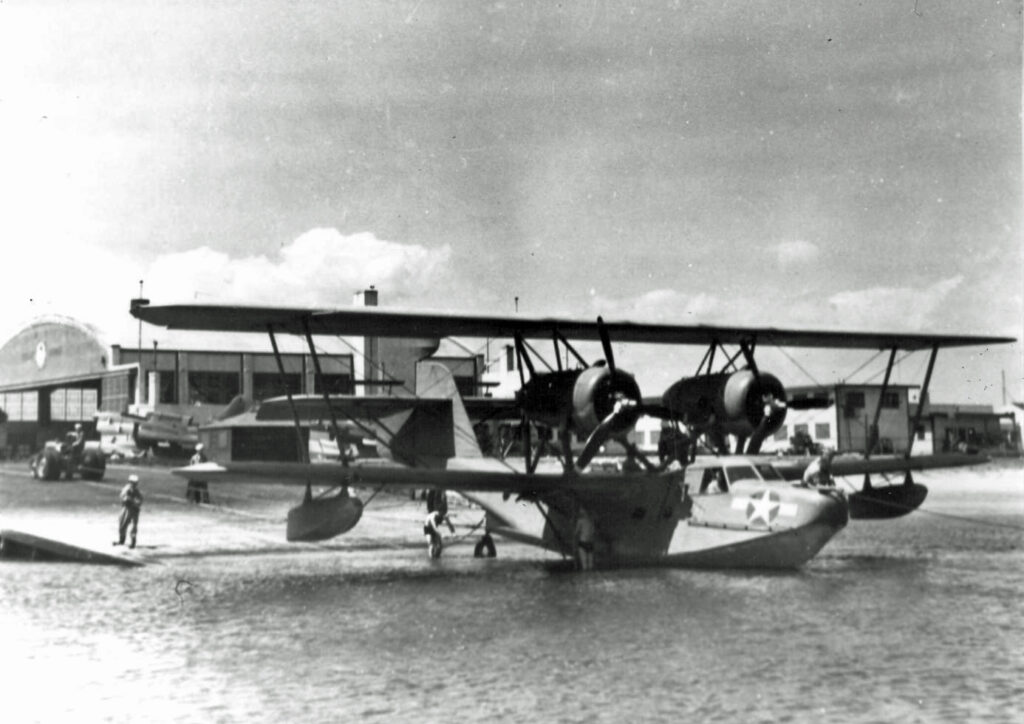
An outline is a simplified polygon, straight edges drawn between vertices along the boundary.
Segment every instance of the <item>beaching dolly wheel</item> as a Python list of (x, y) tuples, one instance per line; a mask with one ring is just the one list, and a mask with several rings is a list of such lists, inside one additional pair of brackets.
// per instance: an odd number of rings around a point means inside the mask
[(476, 544), (474, 550), (474, 557), (479, 558), (483, 557), (490, 558), (496, 557), (496, 548), (493, 540), (489, 533), (485, 533)]

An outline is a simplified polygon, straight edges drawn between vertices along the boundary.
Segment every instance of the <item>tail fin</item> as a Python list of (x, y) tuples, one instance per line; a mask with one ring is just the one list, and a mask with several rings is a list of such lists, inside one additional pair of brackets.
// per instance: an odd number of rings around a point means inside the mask
[(454, 457), (463, 458), (481, 458), (482, 454), (474, 431), (451, 372), (446, 366), (441, 363), (429, 360), (418, 362), (416, 374), (416, 395), (422, 399), (447, 399), (451, 401), (452, 438)]

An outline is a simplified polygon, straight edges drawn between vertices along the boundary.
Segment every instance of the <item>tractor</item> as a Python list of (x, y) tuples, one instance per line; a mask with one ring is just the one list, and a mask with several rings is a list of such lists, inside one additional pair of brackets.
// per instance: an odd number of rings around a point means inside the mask
[(48, 441), (41, 450), (32, 456), (28, 462), (34, 478), (51, 481), (64, 477), (70, 480), (77, 472), (83, 479), (97, 481), (102, 479), (105, 473), (106, 461), (98, 442), (87, 443), (82, 447), (76, 446), (73, 441), (73, 434), (69, 432), (67, 440), (56, 440)]

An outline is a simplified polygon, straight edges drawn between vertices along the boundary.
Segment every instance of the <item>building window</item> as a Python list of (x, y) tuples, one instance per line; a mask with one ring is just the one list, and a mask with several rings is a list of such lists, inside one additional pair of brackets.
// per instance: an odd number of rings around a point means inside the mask
[(809, 436), (809, 428), (808, 424), (794, 424), (794, 436), (801, 435), (801, 434)]
[(828, 440), (831, 436), (830, 423), (815, 423), (815, 438), (819, 440)]
[(845, 396), (845, 407), (856, 409), (865, 407), (865, 396), (863, 392), (847, 392)]
[[(354, 393), (353, 377), (349, 374), (329, 374), (325, 373), (313, 381), (316, 395), (325, 392), (330, 395), (349, 395)], [(320, 380), (322, 380), (324, 390), (320, 385)]]
[(84, 389), (81, 391), (82, 397), (81, 413), (80, 420), (92, 420), (97, 412), (98, 392), (94, 389)]
[(900, 409), (900, 396), (898, 392), (886, 392), (882, 398), (882, 407), (888, 409)]
[(134, 390), (129, 374), (105, 377), (101, 380), (101, 409), (106, 412), (125, 412), (132, 401)]
[(283, 376), (277, 373), (253, 373), (253, 396), (255, 400), (263, 400), (288, 394), (296, 395), (301, 393), (301, 374), (287, 374)]
[(68, 419), (66, 413), (68, 390), (60, 388), (50, 392), (49, 398), (50, 410), (50, 419), (57, 421), (64, 421)]
[(39, 413), (39, 393), (33, 391), (22, 393), (21, 398), (22, 403), (21, 420), (26, 421), (37, 421)]
[(227, 404), (240, 393), (240, 380), (238, 372), (189, 372), (188, 377), (190, 403)]
[(16, 392), (4, 395), (0, 395), (0, 409), (3, 409), (9, 421), (23, 421), (22, 406), (22, 393)]
[(464, 376), (453, 376), (459, 395), (465, 398), (475, 396), (476, 392), (476, 381), (474, 377)]
[(174, 371), (159, 370), (159, 379), (158, 402), (168, 404), (176, 404), (178, 401), (177, 388), (177, 375)]
[(788, 434), (786, 425), (782, 425), (775, 433), (773, 437), (774, 441), (784, 441), (788, 439)]

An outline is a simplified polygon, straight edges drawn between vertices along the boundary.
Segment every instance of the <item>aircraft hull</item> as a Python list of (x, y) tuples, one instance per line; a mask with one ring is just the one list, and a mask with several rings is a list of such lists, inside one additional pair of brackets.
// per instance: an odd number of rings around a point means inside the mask
[[(675, 506), (676, 515), (667, 522), (672, 529), (666, 546), (665, 525), (651, 526), (648, 536), (640, 535), (625, 520), (618, 529), (612, 521), (605, 520), (601, 536), (596, 542), (595, 565), (599, 568), (634, 567), (670, 567), (704, 569), (796, 569), (814, 557), (849, 521), (849, 506), (845, 496), (834, 490), (821, 491), (790, 486), (757, 484), (747, 486), (739, 485), (730, 493), (694, 496), (691, 506), (684, 503)], [(553, 526), (560, 518), (549, 509), (544, 515), (536, 506), (526, 505), (491, 494), (467, 494), (488, 512), (487, 531), (509, 539), (540, 546), (567, 556), (571, 555), (572, 534), (568, 526)]]

